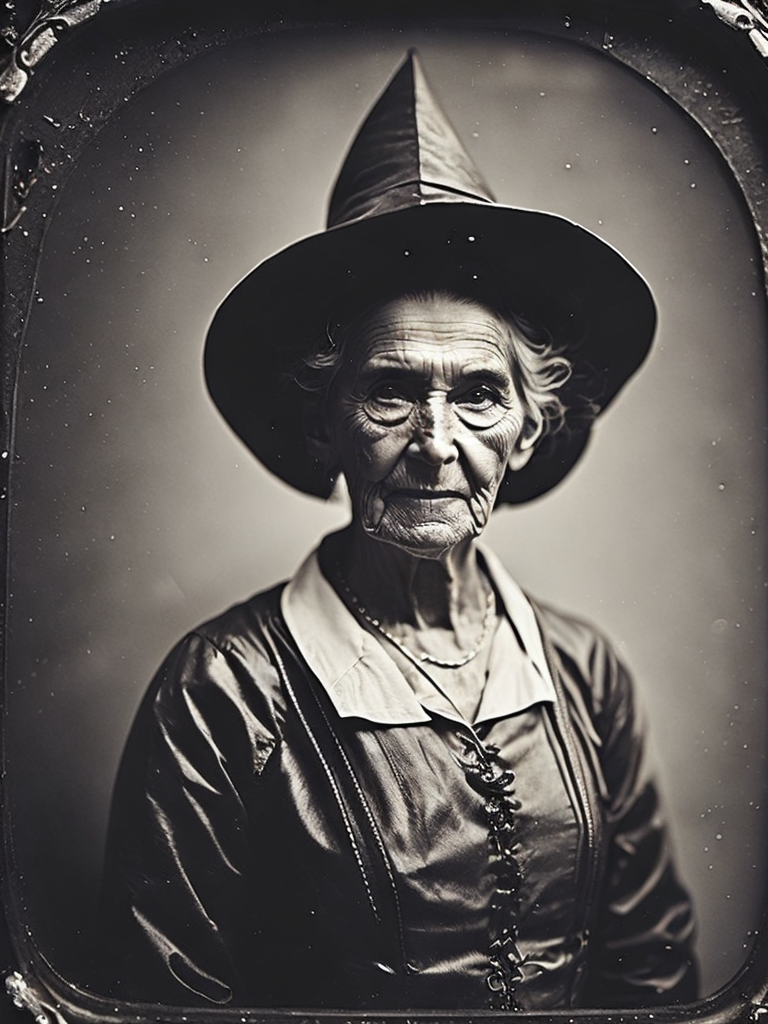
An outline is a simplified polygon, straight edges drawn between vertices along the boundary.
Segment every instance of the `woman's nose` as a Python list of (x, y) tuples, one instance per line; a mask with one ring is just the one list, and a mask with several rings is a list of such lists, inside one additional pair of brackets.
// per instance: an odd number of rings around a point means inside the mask
[(453, 413), (449, 402), (442, 396), (433, 396), (425, 401), (418, 417), (413, 437), (408, 447), (409, 453), (427, 463), (436, 466), (452, 462), (458, 458), (458, 450), (455, 443)]

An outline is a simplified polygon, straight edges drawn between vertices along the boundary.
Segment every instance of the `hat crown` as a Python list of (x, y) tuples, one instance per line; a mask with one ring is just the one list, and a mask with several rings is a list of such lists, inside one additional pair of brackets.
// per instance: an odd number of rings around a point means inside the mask
[(494, 197), (429, 88), (418, 54), (410, 49), (406, 58), (363, 123), (348, 152), (331, 195), (327, 225), (331, 228), (388, 212), (435, 202), (494, 202)]

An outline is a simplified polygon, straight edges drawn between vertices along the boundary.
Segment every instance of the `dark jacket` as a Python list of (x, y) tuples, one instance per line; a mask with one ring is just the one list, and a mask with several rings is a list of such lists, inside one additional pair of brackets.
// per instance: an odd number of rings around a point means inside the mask
[(123, 759), (114, 799), (105, 885), (104, 926), (113, 995), (167, 1003), (340, 1009), (630, 1007), (692, 1000), (696, 995), (696, 973), (691, 954), (692, 914), (689, 899), (675, 878), (654, 786), (643, 773), (642, 738), (630, 680), (607, 643), (588, 626), (549, 610), (536, 609), (557, 700), (474, 730), (439, 718), (417, 725), (385, 726), (338, 716), (285, 626), (278, 587), (232, 609), (185, 638), (168, 657), (142, 703)]

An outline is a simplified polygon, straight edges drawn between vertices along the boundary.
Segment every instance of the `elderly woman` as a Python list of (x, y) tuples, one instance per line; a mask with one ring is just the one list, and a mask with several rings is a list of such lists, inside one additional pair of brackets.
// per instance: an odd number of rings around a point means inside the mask
[(643, 360), (654, 332), (655, 310), (646, 285), (624, 259), (590, 233), (558, 217), (497, 206), (428, 90), (411, 53), (362, 127), (346, 159), (332, 198), (328, 232), (305, 239), (259, 266), (225, 301), (209, 332), (205, 367), (212, 396), (233, 428), (269, 468), (305, 492), (327, 496), (342, 474), (351, 495), (352, 522), (309, 556), (290, 583), (256, 596), (192, 632), (171, 652), (144, 700), (127, 746), (115, 794), (105, 890), (105, 919), (113, 957), (112, 991), (123, 997), (185, 1005), (372, 1009), (533, 1009), (661, 1004), (695, 998), (691, 906), (673, 871), (655, 790), (644, 766), (642, 731), (629, 678), (607, 642), (584, 623), (534, 604), (478, 541), (496, 504), (525, 501), (553, 487), (578, 461), (594, 419)]

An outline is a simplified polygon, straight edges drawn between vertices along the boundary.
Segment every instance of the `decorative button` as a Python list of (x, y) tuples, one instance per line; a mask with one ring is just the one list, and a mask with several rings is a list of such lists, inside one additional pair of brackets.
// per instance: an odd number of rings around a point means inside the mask
[(505, 990), (505, 981), (501, 972), (495, 972), (486, 977), (486, 983), (489, 989), (494, 992), (500, 992)]

